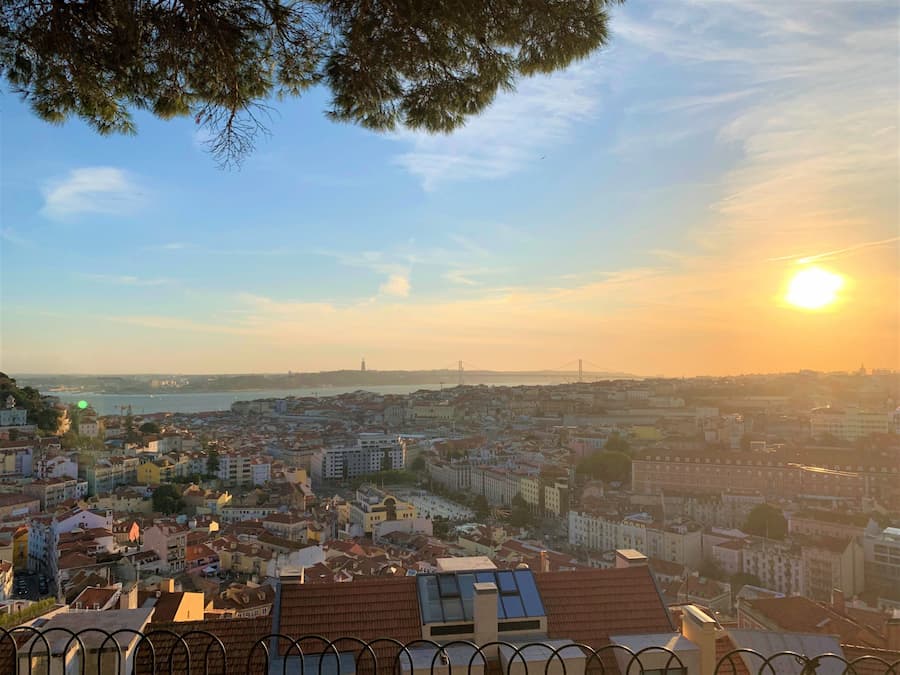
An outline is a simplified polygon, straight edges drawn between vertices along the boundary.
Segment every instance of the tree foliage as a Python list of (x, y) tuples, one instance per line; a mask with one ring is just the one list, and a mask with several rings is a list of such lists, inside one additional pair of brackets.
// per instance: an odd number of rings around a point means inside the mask
[(616, 432), (614, 432), (608, 438), (604, 447), (605, 451), (627, 453), (630, 451), (630, 445), (626, 439)]
[(209, 132), (211, 152), (226, 164), (240, 159), (251, 147), (255, 133), (262, 130), (272, 96), (297, 96), (318, 83), (330, 89), (331, 101), (327, 113), (334, 120), (352, 122), (373, 130), (391, 130), (399, 126), (444, 133), (462, 125), (467, 117), (482, 112), (500, 90), (511, 90), (519, 77), (561, 69), (607, 43), (608, 6), (623, 0), (462, 0), (455, 2), (336, 0), (162, 0), (138, 3), (109, 0), (10, 0), (0, 5), (0, 71), (14, 90), (22, 94), (39, 117), (55, 124), (79, 116), (100, 133), (135, 132), (134, 110), (145, 110), (163, 119), (188, 115)]
[(512, 526), (517, 527), (526, 527), (532, 524), (534, 519), (528, 504), (521, 494), (517, 493), (512, 500), (509, 521)]
[(219, 453), (214, 447), (208, 451), (206, 465), (207, 475), (210, 477), (216, 477), (219, 471), (220, 465)]
[(4, 405), (8, 396), (13, 396), (17, 405), (27, 410), (27, 420), (29, 424), (34, 424), (39, 430), (56, 433), (58, 427), (60, 414), (54, 407), (45, 404), (39, 391), (29, 386), (19, 387), (14, 378), (9, 377), (4, 373), (0, 372), (0, 405)]
[(155, 422), (148, 421), (140, 425), (139, 430), (142, 434), (159, 434), (161, 430), (159, 425)]
[(169, 514), (181, 512), (184, 508), (185, 503), (182, 498), (181, 494), (175, 486), (171, 484), (163, 484), (154, 490), (152, 497), (153, 510), (165, 514)]
[(576, 466), (576, 472), (581, 476), (611, 482), (630, 482), (631, 470), (631, 457), (621, 452), (602, 451), (581, 459)]
[(743, 530), (749, 534), (768, 538), (781, 540), (785, 538), (788, 529), (787, 522), (781, 510), (767, 503), (763, 503), (756, 506), (751, 510), (744, 525)]

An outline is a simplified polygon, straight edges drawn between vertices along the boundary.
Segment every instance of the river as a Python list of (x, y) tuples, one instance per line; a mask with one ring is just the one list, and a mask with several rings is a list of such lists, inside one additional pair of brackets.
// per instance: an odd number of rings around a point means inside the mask
[[(133, 414), (147, 414), (164, 412), (181, 413), (191, 413), (229, 410), (234, 401), (274, 398), (314, 396), (331, 396), (361, 390), (359, 386), (351, 387), (326, 387), (268, 390), (249, 390), (207, 393), (122, 394), (81, 392), (43, 392), (57, 397), (64, 403), (75, 403), (84, 400), (101, 415), (121, 414), (123, 407), (131, 406)], [(383, 394), (405, 394), (424, 389), (436, 390), (441, 388), (441, 384), (385, 385), (364, 387), (368, 391)], [(524, 384), (548, 384), (544, 382), (506, 382), (490, 386), (512, 386)]]

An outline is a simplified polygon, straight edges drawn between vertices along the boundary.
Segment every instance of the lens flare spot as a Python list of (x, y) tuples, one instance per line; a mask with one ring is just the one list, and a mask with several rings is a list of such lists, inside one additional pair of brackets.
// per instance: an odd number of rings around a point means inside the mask
[(785, 298), (788, 303), (799, 308), (811, 310), (822, 309), (835, 302), (844, 283), (843, 277), (837, 274), (818, 267), (807, 267), (795, 273), (789, 283)]
[(78, 408), (83, 410), (87, 408), (89, 403), (85, 400), (79, 400), (77, 404)]

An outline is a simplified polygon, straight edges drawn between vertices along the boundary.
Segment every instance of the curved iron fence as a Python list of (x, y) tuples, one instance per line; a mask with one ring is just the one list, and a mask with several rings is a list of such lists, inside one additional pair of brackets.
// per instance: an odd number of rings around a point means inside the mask
[[(440, 643), (424, 639), (404, 643), (388, 637), (366, 641), (348, 635), (331, 640), (319, 635), (292, 636), (276, 633), (242, 639), (229, 638), (230, 646), (211, 630), (191, 630), (181, 633), (168, 629), (151, 629), (145, 632), (126, 628), (110, 631), (91, 627), (75, 631), (58, 627), (46, 629), (24, 626), (0, 630), (0, 672), (4, 675), (232, 675), (347, 675), (351, 673), (385, 675), (696, 675), (698, 665), (688, 666), (677, 653), (663, 646), (650, 646), (635, 652), (622, 645), (610, 644), (597, 649), (582, 643), (556, 641), (517, 643), (497, 641), (480, 645), (464, 640)], [(825, 672), (843, 675), (900, 675), (900, 659), (890, 662), (872, 654), (850, 659), (832, 653), (809, 655), (784, 650), (767, 656), (749, 648), (737, 648), (722, 655), (715, 664), (713, 675), (816, 675)]]

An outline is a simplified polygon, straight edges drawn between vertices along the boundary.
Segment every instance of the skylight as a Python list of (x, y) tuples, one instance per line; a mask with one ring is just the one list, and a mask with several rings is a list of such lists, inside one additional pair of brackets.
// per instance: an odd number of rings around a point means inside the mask
[(498, 587), (498, 600), (497, 615), (499, 620), (546, 616), (531, 570), (486, 571), (428, 574), (417, 574), (417, 588), (422, 617), (425, 624), (473, 620), (473, 584), (477, 582), (493, 582)]

